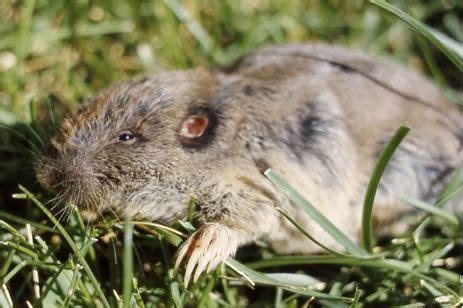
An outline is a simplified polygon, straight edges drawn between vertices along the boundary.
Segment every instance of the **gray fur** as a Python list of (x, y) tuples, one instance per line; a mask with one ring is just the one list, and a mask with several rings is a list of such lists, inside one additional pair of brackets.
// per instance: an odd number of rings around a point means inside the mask
[[(179, 255), (179, 261), (190, 255), (187, 271), (189, 277), (197, 264), (199, 272), (215, 265), (242, 245), (259, 238), (266, 239), (279, 253), (309, 253), (317, 251), (318, 247), (308, 241), (279, 215), (275, 207), (281, 207), (294, 217), (325, 245), (336, 248), (335, 242), (318, 226), (296, 207), (262, 175), (262, 168), (271, 167), (284, 177), (336, 225), (357, 241), (362, 199), (371, 170), (385, 143), (399, 125), (406, 122), (412, 130), (400, 147), (386, 173), (377, 196), (375, 207), (375, 219), (381, 225), (396, 219), (409, 209), (398, 200), (403, 195), (415, 198), (432, 198), (434, 193), (432, 188), (441, 177), (461, 164), (461, 132), (458, 121), (461, 113), (442, 96), (433, 84), (417, 74), (391, 63), (376, 59), (358, 52), (321, 44), (271, 47), (255, 52), (229, 71), (213, 72), (202, 69), (168, 72), (113, 86), (101, 92), (78, 112), (65, 120), (38, 169), (38, 179), (47, 187), (60, 193), (66, 201), (75, 202), (93, 219), (106, 210), (137, 215), (147, 219), (169, 223), (186, 217), (189, 198), (197, 198), (199, 205), (198, 220), (202, 226), (183, 247)], [(193, 112), (205, 112), (215, 118), (214, 126), (209, 128), (210, 138), (184, 147), (177, 135), (183, 121)], [(117, 133), (130, 129), (138, 137), (135, 143), (129, 145), (116, 142)], [(217, 241), (210, 240), (217, 229)]]

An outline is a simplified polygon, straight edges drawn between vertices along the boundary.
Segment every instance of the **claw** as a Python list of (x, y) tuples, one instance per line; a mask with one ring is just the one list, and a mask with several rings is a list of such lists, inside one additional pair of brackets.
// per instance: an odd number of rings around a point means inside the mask
[(187, 262), (184, 279), (184, 286), (187, 287), (192, 273), (193, 273), (194, 267), (195, 269), (197, 263), (200, 258), (201, 253), (199, 249), (195, 249), (191, 254)]
[(234, 254), (239, 245), (239, 240), (235, 232), (222, 224), (216, 223), (210, 223), (203, 226), (190, 236), (180, 249), (179, 249), (174, 267), (175, 272), (186, 257), (187, 259), (184, 280), (184, 286), (187, 287), (192, 276), (193, 276), (193, 282), (197, 281), (202, 273), (206, 271), (208, 273), (215, 269), (219, 264), (230, 256)]
[(187, 255), (191, 255), (191, 248), (193, 247), (192, 243), (195, 239), (195, 235), (196, 233), (193, 234), (193, 235), (189, 237), (179, 249), (177, 253), (176, 260), (174, 266), (174, 273), (177, 273), (179, 267), (183, 260)]

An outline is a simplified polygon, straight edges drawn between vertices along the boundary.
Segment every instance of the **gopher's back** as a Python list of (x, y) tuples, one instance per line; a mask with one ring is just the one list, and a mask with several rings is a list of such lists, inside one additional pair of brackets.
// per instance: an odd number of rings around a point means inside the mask
[[(330, 219), (352, 237), (356, 239), (359, 229), (360, 207), (371, 171), (384, 146), (397, 128), (402, 124), (410, 125), (411, 131), (395, 154), (381, 182), (375, 205), (375, 218), (381, 224), (385, 224), (396, 218), (409, 208), (399, 201), (404, 196), (428, 200), (434, 198), (441, 188), (445, 178), (461, 164), (461, 132), (459, 123), (460, 111), (445, 99), (434, 85), (418, 74), (392, 63), (376, 59), (359, 52), (321, 44), (265, 48), (244, 59), (231, 73), (247, 80), (240, 106), (251, 119), (248, 139), (252, 140), (250, 153), (255, 161), (263, 161), (283, 175)], [(288, 209), (298, 216), (314, 235), (328, 243), (333, 242), (315, 224), (288, 204)], [(283, 240), (274, 239), (275, 248), (282, 252), (311, 251), (314, 247), (291, 246)]]

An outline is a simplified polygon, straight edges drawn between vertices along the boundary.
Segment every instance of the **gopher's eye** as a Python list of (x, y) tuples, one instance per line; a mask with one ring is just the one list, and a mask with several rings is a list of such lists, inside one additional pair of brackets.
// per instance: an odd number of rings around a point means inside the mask
[(126, 143), (130, 143), (134, 142), (136, 138), (134, 133), (130, 131), (122, 131), (117, 138), (118, 141)]

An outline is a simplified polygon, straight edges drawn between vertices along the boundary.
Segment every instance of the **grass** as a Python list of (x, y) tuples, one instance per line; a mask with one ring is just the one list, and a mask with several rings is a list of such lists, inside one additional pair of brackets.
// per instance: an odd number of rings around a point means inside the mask
[[(137, 74), (202, 65), (212, 67), (225, 66), (254, 49), (265, 44), (299, 41), (322, 40), (356, 47), (391, 58), (422, 71), (434, 79), (453, 102), (462, 104), (461, 63), (461, 23), (462, 5), (448, 1), (396, 1), (391, 4), (376, 0), (366, 3), (362, 1), (192, 1), (164, 0), (104, 1), (26, 0), (22, 2), (0, 2), (0, 9), (0, 211), (0, 306), (31, 304), (35, 307), (72, 306), (220, 307), (225, 306), (284, 307), (315, 306), (344, 307), (409, 305), (413, 307), (457, 304), (462, 294), (461, 276), (463, 240), (461, 219), (445, 210), (445, 204), (462, 186), (463, 172), (458, 173), (434, 206), (419, 200), (403, 199), (423, 213), (400, 238), (376, 238), (371, 231), (371, 208), (381, 172), (400, 140), (394, 139), (377, 164), (364, 205), (363, 228), (364, 248), (352, 243), (325, 218), (314, 211), (307, 200), (303, 200), (275, 172), (267, 171), (269, 179), (286, 192), (345, 247), (347, 252), (328, 251), (324, 256), (276, 256), (263, 242), (241, 250), (235, 260), (230, 260), (187, 290), (183, 288), (181, 273), (173, 273), (173, 257), (176, 249), (194, 228), (190, 221), (180, 222), (174, 229), (153, 223), (127, 220), (123, 222), (110, 217), (96, 225), (86, 226), (75, 209), (65, 221), (47, 209), (46, 203), (52, 198), (37, 185), (31, 164), (61, 115), (74, 108), (85, 98), (108, 84), (127, 79)], [(281, 213), (312, 240), (309, 233), (297, 224), (297, 219)]]
[(373, 229), (372, 222), (372, 213), (375, 196), (382, 176), (389, 162), (398, 146), (408, 133), (411, 128), (404, 126), (400, 126), (384, 149), (379, 157), (375, 166), (373, 169), (366, 191), (362, 211), (362, 238), (363, 244), (366, 250), (371, 253), (372, 251), (372, 233)]

